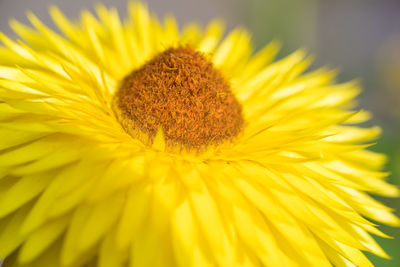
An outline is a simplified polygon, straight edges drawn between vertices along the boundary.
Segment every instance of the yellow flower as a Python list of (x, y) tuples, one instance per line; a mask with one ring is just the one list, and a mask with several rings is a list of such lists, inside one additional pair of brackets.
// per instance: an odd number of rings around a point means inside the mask
[(370, 197), (368, 193), (397, 197), (399, 190), (383, 181), (388, 173), (380, 172), (386, 156), (366, 150), (379, 133), (379, 127), (361, 128), (355, 124), (368, 120), (369, 113), (355, 110), (355, 97), (360, 91), (357, 82), (334, 84), (335, 72), (321, 69), (303, 74), (311, 62), (302, 49), (276, 62), (272, 61), (280, 46), (274, 41), (253, 56), (249, 35), (244, 29), (236, 29), (223, 38), (223, 26), (216, 20), (203, 29), (194, 23), (179, 30), (173, 16), (160, 23), (142, 4), (130, 3), (126, 20), (122, 23), (115, 8), (96, 7), (97, 17), (84, 10), (79, 22), (70, 22), (57, 8), (51, 7), (50, 13), (62, 36), (49, 29), (29, 12), (28, 17), (34, 28), (12, 21), (11, 26), (23, 41), (15, 42), (1, 34), (0, 61), (0, 258), (5, 258), (4, 266), (99, 266), (104, 267), (133, 266), (353, 266), (371, 266), (362, 250), (384, 257), (388, 257), (369, 234), (384, 236), (369, 219), (394, 226), (399, 225), (399, 219), (386, 207)]

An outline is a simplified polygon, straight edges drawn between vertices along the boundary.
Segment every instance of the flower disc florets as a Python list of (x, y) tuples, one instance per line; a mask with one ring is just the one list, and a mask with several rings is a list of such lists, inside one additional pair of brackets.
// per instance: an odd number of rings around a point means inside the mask
[(114, 98), (114, 105), (123, 127), (131, 134), (139, 130), (147, 134), (151, 141), (160, 127), (163, 131), (167, 143), (174, 145), (181, 145), (191, 148), (198, 148), (228, 140), (236, 136), (242, 128), (243, 122), (240, 105), (230, 90), (229, 85), (209, 61), (199, 52), (194, 51), (190, 46), (171, 48), (159, 54), (139, 69), (134, 71), (124, 78)]

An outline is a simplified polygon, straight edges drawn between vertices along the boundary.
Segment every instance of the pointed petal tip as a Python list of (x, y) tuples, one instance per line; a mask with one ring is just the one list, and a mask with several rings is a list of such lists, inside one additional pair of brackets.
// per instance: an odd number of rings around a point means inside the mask
[(157, 131), (155, 138), (154, 138), (152, 147), (156, 150), (159, 151), (165, 151), (166, 144), (165, 141), (165, 137), (162, 128), (160, 127)]

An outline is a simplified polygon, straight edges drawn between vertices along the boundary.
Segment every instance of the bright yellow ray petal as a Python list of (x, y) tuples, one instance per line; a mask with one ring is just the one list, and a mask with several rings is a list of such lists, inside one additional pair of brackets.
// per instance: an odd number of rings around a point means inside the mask
[(27, 215), (29, 210), (31, 207), (27, 205), (17, 211), (13, 214), (7, 217), (1, 221), (2, 226), (0, 230), (0, 258), (4, 258), (12, 252), (23, 242), (26, 237), (20, 232), (20, 227)]
[(115, 240), (116, 231), (110, 231), (103, 240), (100, 247), (98, 265), (100, 267), (107, 267), (111, 266), (116, 267), (120, 267), (124, 266), (126, 261), (127, 261), (127, 255), (126, 251), (122, 250), (119, 250)]
[(225, 27), (223, 23), (218, 20), (217, 20), (210, 22), (210, 23), (205, 30), (204, 36), (198, 45), (197, 49), (202, 52), (207, 53), (212, 53), (216, 47), (222, 36)]
[(60, 217), (54, 220), (49, 222), (38, 229), (30, 235), (24, 243), (19, 254), (18, 260), (21, 264), (25, 264), (30, 262), (34, 260), (41, 255), (43, 255), (43, 252), (53, 244), (56, 240), (64, 231), (66, 229), (69, 222), (68, 216), (63, 216), (65, 217)]

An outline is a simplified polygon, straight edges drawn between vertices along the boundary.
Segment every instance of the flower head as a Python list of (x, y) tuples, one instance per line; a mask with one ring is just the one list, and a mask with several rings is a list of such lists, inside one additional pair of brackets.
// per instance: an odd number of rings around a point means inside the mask
[(6, 258), (5, 266), (97, 266), (102, 267), (141, 266), (367, 266), (372, 265), (361, 251), (367, 251), (383, 257), (388, 257), (369, 234), (385, 236), (370, 220), (396, 226), (400, 220), (390, 210), (370, 197), (369, 193), (387, 196), (398, 196), (398, 189), (384, 181), (387, 174), (380, 171), (386, 157), (366, 149), (379, 134), (379, 127), (361, 128), (355, 125), (367, 120), (370, 113), (355, 110), (355, 98), (360, 90), (356, 82), (334, 84), (334, 72), (323, 69), (304, 73), (311, 61), (302, 49), (273, 63), (279, 45), (274, 41), (253, 56), (249, 36), (244, 29), (235, 29), (224, 38), (221, 22), (213, 21), (204, 29), (196, 25), (189, 25), (180, 30), (172, 16), (161, 23), (141, 4), (130, 3), (127, 17), (122, 23), (115, 9), (96, 6), (97, 17), (84, 10), (79, 22), (70, 22), (57, 8), (51, 7), (50, 14), (63, 35), (51, 30), (32, 14), (27, 15), (34, 28), (12, 21), (11, 26), (23, 41), (17, 43), (2, 34), (0, 52), (0, 258)]

